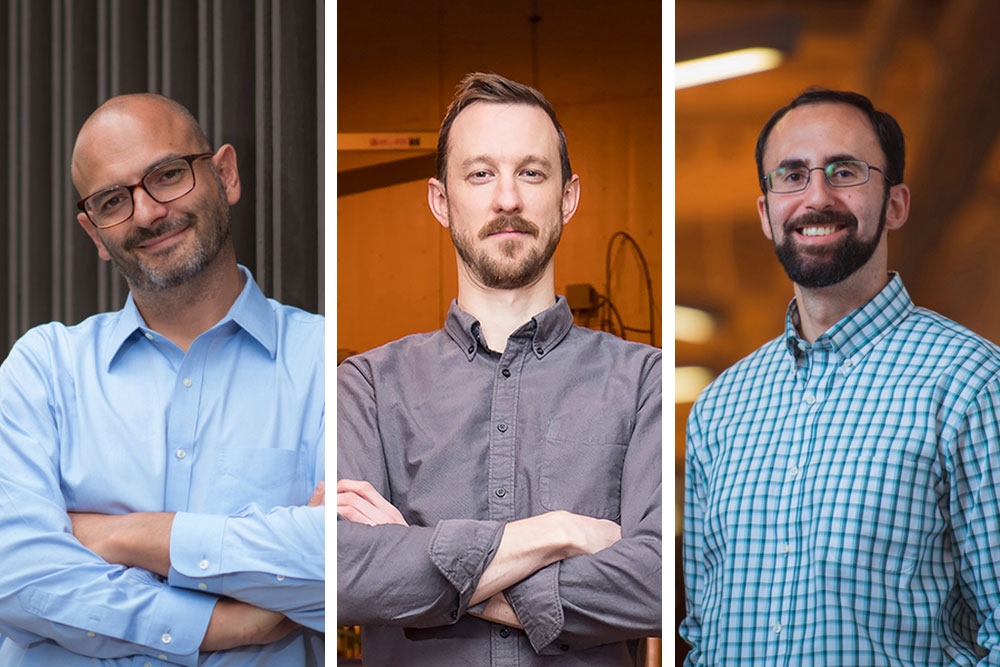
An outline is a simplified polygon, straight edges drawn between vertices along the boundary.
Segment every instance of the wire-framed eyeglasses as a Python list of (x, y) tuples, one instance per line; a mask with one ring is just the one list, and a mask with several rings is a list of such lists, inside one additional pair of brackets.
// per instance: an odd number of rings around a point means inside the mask
[(160, 203), (168, 203), (186, 195), (194, 189), (196, 181), (193, 165), (194, 160), (211, 157), (213, 153), (199, 153), (173, 158), (149, 169), (139, 182), (131, 185), (117, 185), (89, 195), (78, 202), (77, 207), (84, 212), (95, 227), (105, 229), (122, 223), (131, 218), (134, 212), (133, 194), (135, 189), (140, 187), (154, 200)]
[(827, 183), (833, 187), (843, 188), (863, 185), (869, 181), (871, 171), (877, 171), (885, 177), (884, 171), (861, 160), (841, 160), (832, 162), (822, 167), (812, 167), (800, 166), (780, 167), (769, 172), (762, 180), (764, 185), (768, 191), (779, 194), (795, 193), (805, 190), (810, 182), (811, 172), (815, 170), (821, 170), (824, 174)]

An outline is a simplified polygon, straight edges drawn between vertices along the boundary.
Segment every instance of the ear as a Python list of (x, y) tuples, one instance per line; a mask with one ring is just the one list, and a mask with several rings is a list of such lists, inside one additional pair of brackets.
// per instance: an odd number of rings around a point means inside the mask
[(766, 195), (761, 195), (757, 201), (757, 206), (763, 233), (768, 239), (773, 241), (772, 233), (766, 201)]
[(241, 194), (241, 188), (237, 165), (237, 159), (234, 147), (229, 144), (225, 144), (212, 156), (211, 160), (225, 190), (227, 202), (230, 206), (235, 204), (239, 201)]
[(580, 196), (580, 183), (578, 175), (574, 174), (569, 182), (564, 186), (562, 196), (562, 219), (563, 225), (567, 224), (574, 215), (578, 205)]
[(904, 184), (891, 186), (886, 206), (885, 229), (893, 231), (897, 230), (903, 226), (907, 220), (910, 201), (910, 192), (908, 186)]
[(445, 184), (435, 178), (428, 179), (428, 204), (432, 213), (442, 226), (446, 228), (450, 226), (448, 211), (447, 193)]
[(97, 248), (99, 256), (102, 260), (107, 261), (111, 259), (110, 255), (107, 251), (98, 233), (97, 229), (91, 222), (85, 213), (80, 212), (76, 217), (78, 222), (88, 234)]

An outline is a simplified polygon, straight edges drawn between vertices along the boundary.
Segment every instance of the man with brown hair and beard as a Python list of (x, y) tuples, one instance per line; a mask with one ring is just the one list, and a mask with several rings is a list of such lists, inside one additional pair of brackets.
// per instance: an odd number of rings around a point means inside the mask
[(887, 271), (887, 237), (907, 220), (911, 193), (903, 182), (904, 140), (897, 121), (857, 93), (810, 89), (774, 114), (761, 131), (755, 156), (763, 195), (757, 200), (760, 221), (794, 287), (783, 334), (724, 372), (699, 397), (688, 420), (683, 541), (688, 613), (680, 632), (692, 646), (687, 665), (893, 665), (1000, 664), (1000, 465), (1000, 349), (937, 313), (914, 307), (898, 275)]
[(429, 180), (428, 201), (432, 213), (450, 232), (458, 262), (458, 294), (440, 331), (410, 336), (342, 362), (338, 380), (338, 623), (363, 625), (363, 653), (365, 665), (453, 666), (520, 665), (632, 665), (641, 659), (642, 637), (659, 633), (661, 553), (661, 353), (654, 348), (575, 326), (565, 299), (554, 294), (552, 257), (562, 230), (576, 210), (581, 184), (570, 168), (565, 136), (549, 103), (538, 91), (493, 74), (471, 74), (462, 81), (439, 134), (437, 177)]

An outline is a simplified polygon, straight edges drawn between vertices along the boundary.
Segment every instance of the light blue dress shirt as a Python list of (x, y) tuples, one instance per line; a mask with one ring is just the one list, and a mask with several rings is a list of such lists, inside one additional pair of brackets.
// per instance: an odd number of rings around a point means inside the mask
[[(324, 478), (324, 318), (266, 299), (244, 267), (239, 267), (246, 285), (226, 316), (192, 343), (187, 353), (146, 326), (130, 295), (122, 311), (96, 315), (73, 327), (52, 323), (34, 328), (18, 341), (0, 368), (0, 621), (0, 666), (149, 665), (321, 665), (323, 652), (323, 508), (304, 508), (316, 483)], [(172, 567), (168, 581), (145, 570), (108, 564), (74, 539), (67, 511), (122, 513), (141, 511), (176, 512), (171, 538)], [(304, 625), (277, 643), (198, 655), (198, 650), (219, 594), (283, 612)]]

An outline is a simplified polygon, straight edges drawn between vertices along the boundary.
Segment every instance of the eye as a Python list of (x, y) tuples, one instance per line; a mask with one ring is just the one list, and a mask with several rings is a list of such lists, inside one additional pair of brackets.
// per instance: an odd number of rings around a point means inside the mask
[(490, 171), (484, 170), (475, 170), (468, 175), (468, 180), (475, 182), (484, 182), (490, 179), (492, 175)]
[(526, 169), (521, 172), (521, 176), (530, 182), (539, 182), (545, 180), (545, 174), (537, 169)]
[(187, 172), (186, 165), (170, 165), (151, 174), (147, 181), (148, 184), (157, 185), (169, 185), (181, 180), (184, 178)]

